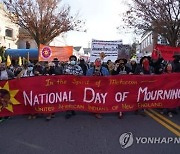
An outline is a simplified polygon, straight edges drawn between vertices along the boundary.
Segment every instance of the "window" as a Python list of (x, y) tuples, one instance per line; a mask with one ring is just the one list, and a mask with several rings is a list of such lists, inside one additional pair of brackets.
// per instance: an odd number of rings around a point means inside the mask
[(150, 34), (149, 39), (150, 44), (152, 44), (152, 34)]
[(165, 38), (161, 37), (161, 43), (162, 45), (166, 45), (167, 44), (167, 40)]
[(13, 36), (13, 30), (9, 28), (8, 27), (5, 31), (5, 36), (10, 37), (12, 38)]
[(31, 46), (29, 42), (27, 40), (26, 42), (26, 49), (30, 49)]
[(149, 40), (147, 36), (146, 41), (146, 47), (149, 46)]

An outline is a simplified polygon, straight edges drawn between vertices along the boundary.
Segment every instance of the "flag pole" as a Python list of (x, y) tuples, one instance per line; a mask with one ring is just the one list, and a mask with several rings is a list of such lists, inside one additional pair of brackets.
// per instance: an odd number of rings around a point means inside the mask
[(29, 64), (29, 51), (27, 57), (27, 61)]

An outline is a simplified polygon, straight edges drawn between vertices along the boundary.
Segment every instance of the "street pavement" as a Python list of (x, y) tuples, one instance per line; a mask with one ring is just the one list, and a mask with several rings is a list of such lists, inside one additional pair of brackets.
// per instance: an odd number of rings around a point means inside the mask
[[(140, 115), (136, 115), (132, 112), (125, 113), (124, 118), (119, 120), (116, 113), (107, 114), (103, 114), (103, 119), (96, 119), (93, 114), (89, 113), (79, 112), (74, 116), (68, 120), (64, 118), (66, 113), (57, 113), (55, 118), (50, 121), (46, 121), (44, 116), (39, 117), (35, 119), (28, 120), (26, 115), (20, 116), (16, 116), (1, 123), (0, 124), (0, 154), (118, 154), (122, 153), (131, 154), (176, 154), (180, 153), (180, 143), (161, 143), (163, 144), (158, 143), (154, 144), (149, 143), (137, 143), (135, 137), (166, 137), (179, 138), (178, 136), (180, 133), (180, 112), (178, 109), (178, 115), (174, 115), (174, 118), (169, 118), (163, 114), (164, 119), (163, 121), (168, 125), (168, 129), (160, 123), (159, 123), (157, 119), (161, 119), (157, 115), (156, 116), (156, 120), (152, 117), (156, 114), (149, 110), (145, 113), (148, 114), (144, 117)], [(118, 141), (121, 134), (129, 132), (133, 134), (133, 141), (132, 145), (126, 148), (122, 148), (122, 144)], [(169, 121), (164, 121), (168, 118), (174, 124), (169, 125)], [(153, 115), (151, 118), (150, 114)]]

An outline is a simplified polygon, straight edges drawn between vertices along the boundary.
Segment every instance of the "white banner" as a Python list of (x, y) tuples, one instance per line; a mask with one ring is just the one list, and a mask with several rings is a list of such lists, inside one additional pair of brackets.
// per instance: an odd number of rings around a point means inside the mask
[(101, 58), (101, 55), (104, 55), (103, 61), (106, 62), (109, 60), (113, 61), (113, 63), (116, 59), (117, 61), (118, 53), (118, 45), (122, 44), (122, 40), (112, 41), (108, 41), (96, 40), (92, 40), (91, 54), (90, 58), (90, 62), (94, 62), (96, 58)]

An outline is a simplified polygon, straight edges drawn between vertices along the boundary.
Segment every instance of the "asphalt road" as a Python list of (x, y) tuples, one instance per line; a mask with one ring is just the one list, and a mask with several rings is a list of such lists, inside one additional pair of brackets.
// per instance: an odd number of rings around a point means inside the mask
[[(174, 138), (178, 136), (172, 132), (159, 123), (149, 116), (144, 117), (140, 115), (134, 115), (134, 113), (126, 113), (122, 119), (118, 119), (116, 114), (104, 114), (103, 119), (96, 119), (92, 113), (86, 113), (78, 112), (77, 115), (67, 120), (64, 117), (65, 113), (57, 113), (55, 118), (50, 121), (49, 122), (45, 121), (45, 117), (40, 117), (36, 119), (30, 120), (27, 119), (27, 116), (17, 116), (10, 119), (1, 123), (0, 124), (0, 154), (117, 154), (122, 153), (153, 154), (175, 154), (180, 152), (180, 143), (147, 144), (147, 143), (141, 144), (143, 143), (138, 144), (135, 139), (133, 143), (130, 147), (123, 149), (119, 142), (119, 138), (123, 133), (127, 132), (131, 132), (133, 135), (133, 137), (170, 137)], [(179, 114), (170, 119), (179, 126), (180, 124), (180, 110)]]

